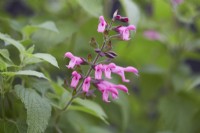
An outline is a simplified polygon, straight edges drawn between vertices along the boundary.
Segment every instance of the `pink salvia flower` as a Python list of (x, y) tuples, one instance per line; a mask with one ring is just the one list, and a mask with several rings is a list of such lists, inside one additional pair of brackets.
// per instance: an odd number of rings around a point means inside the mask
[(86, 77), (82, 86), (82, 90), (85, 92), (89, 92), (88, 91), (90, 87), (90, 85), (91, 77), (87, 77), (87, 79)]
[(72, 74), (72, 78), (71, 85), (70, 86), (74, 88), (76, 88), (76, 86), (77, 86), (79, 81), (81, 77), (81, 75), (75, 71), (74, 70)]
[(145, 37), (150, 40), (161, 40), (161, 36), (160, 33), (156, 32), (158, 31), (152, 30), (148, 30), (144, 32), (144, 37)]
[(99, 22), (97, 31), (100, 32), (104, 32), (107, 25), (106, 21), (105, 21), (103, 16), (100, 16), (99, 18)]
[(111, 79), (111, 69), (116, 67), (112, 64), (108, 64), (110, 65), (103, 65), (104, 67), (104, 73), (106, 78)]
[(124, 40), (130, 40), (129, 35), (130, 37), (130, 31), (132, 30), (136, 30), (136, 27), (133, 25), (128, 25), (130, 26), (125, 27), (127, 26), (119, 26), (115, 29), (118, 33), (119, 31), (120, 37)]
[(126, 86), (122, 85), (116, 85), (107, 81), (103, 81), (105, 80), (101, 81), (98, 83), (97, 84), (98, 89), (102, 92), (102, 97), (103, 101), (107, 102), (111, 102), (107, 99), (109, 98), (109, 94), (111, 94), (113, 99), (117, 99), (118, 97), (118, 90), (116, 89), (119, 89), (127, 93), (128, 93), (128, 88), (127, 90)]
[(103, 65), (101, 64), (99, 64), (95, 66), (95, 79), (101, 79), (102, 77)]
[(72, 68), (74, 68), (75, 65), (79, 65), (84, 62), (80, 57), (78, 57), (74, 56), (71, 52), (66, 52), (64, 56), (65, 57), (69, 58), (70, 60), (68, 67), (67, 65), (66, 65), (69, 69)]
[(124, 67), (126, 68), (118, 66), (113, 63), (110, 63), (110, 65), (116, 66), (110, 70), (112, 71), (112, 72), (117, 74), (121, 76), (123, 82), (129, 82), (129, 80), (125, 78), (125, 73), (123, 72), (131, 72), (137, 75), (138, 75), (138, 70), (135, 68), (130, 66), (128, 67)]

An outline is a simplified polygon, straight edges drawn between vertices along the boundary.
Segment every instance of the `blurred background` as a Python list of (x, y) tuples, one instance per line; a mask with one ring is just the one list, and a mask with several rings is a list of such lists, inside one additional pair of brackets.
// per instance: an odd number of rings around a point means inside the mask
[[(119, 99), (110, 103), (106, 103), (102, 102), (100, 92), (95, 92), (97, 96), (93, 100), (101, 105), (108, 117), (107, 120), (109, 124), (105, 124), (102, 120), (79, 111), (69, 110), (61, 119), (60, 126), (63, 133), (67, 132), (74, 133), (173, 133), (200, 133), (200, 0), (0, 0), (0, 32), (8, 34), (14, 38), (23, 42), (27, 47), (33, 44), (35, 45), (35, 52), (43, 52), (52, 54), (58, 61), (60, 69), (56, 69), (45, 64), (44, 69), (49, 72), (53, 80), (59, 77), (63, 80), (70, 79), (71, 71), (67, 70), (65, 65), (69, 62), (63, 58), (65, 52), (70, 51), (78, 56), (87, 57), (87, 53), (91, 53), (94, 58), (95, 54), (89, 44), (91, 37), (96, 37), (97, 41), (101, 43), (102, 35), (97, 33), (98, 17), (103, 14), (108, 22), (111, 20), (113, 12), (118, 9), (120, 15), (129, 17), (129, 23), (137, 26), (137, 32), (133, 34), (130, 41), (113, 41), (114, 50), (118, 55), (114, 62), (121, 66), (133, 66), (139, 69), (139, 76), (137, 77), (132, 74), (126, 74), (127, 78), (131, 79), (131, 82), (125, 84), (129, 89), (129, 95), (121, 93)], [(41, 24), (46, 22), (53, 23), (59, 32), (55, 32), (39, 29), (29, 34), (28, 26)], [(52, 133), (51, 119), (45, 133)], [(118, 76), (113, 76), (115, 83), (122, 83)], [(14, 48), (11, 57), (14, 58), (16, 52)], [(23, 36), (25, 31), (27, 36)]]

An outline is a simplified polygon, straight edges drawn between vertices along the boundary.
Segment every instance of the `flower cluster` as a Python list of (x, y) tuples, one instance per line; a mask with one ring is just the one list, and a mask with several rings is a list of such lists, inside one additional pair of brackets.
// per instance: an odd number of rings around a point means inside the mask
[[(102, 93), (102, 97), (103, 101), (107, 102), (111, 102), (109, 100), (109, 95), (111, 95), (113, 99), (117, 99), (119, 94), (118, 90), (124, 91), (124, 92), (128, 93), (128, 91), (127, 87), (121, 84), (115, 84), (108, 81), (105, 79), (112, 79), (112, 74), (116, 74), (120, 76), (123, 82), (129, 82), (130, 80), (125, 78), (125, 72), (130, 72), (136, 75), (138, 75), (138, 70), (132, 66), (124, 67), (119, 66), (112, 62), (108, 63), (108, 59), (110, 61), (116, 57), (118, 55), (114, 52), (110, 50), (112, 50), (112, 46), (111, 39), (114, 39), (110, 36), (109, 35), (109, 31), (113, 30), (117, 32), (117, 35), (113, 35), (116, 37), (121, 39), (122, 40), (130, 40), (130, 32), (131, 30), (135, 31), (136, 29), (137, 28), (133, 25), (123, 26), (122, 25), (116, 26), (112, 26), (113, 22), (118, 21), (120, 21), (126, 23), (128, 22), (128, 18), (117, 15), (117, 11), (116, 11), (113, 16), (112, 21), (109, 23), (106, 22), (103, 16), (99, 16), (99, 22), (98, 26), (97, 31), (104, 34), (103, 35), (104, 39), (101, 48), (98, 47), (98, 43), (96, 42), (95, 38), (92, 38), (90, 42), (91, 46), (95, 47), (95, 50), (94, 50), (97, 54), (94, 60), (92, 61), (87, 60), (83, 58), (75, 56), (70, 52), (66, 52), (64, 56), (70, 59), (69, 64), (65, 66), (69, 69), (73, 69), (71, 82), (70, 87), (74, 89), (76, 94), (75, 95), (82, 93), (86, 94), (90, 93), (90, 86), (93, 85)], [(86, 64), (90, 65), (90, 67), (88, 71), (85, 75), (80, 72), (77, 71), (77, 66), (80, 66), (84, 64)], [(106, 58), (105, 60), (98, 63), (98, 58)], [(94, 69), (94, 77), (90, 75)]]

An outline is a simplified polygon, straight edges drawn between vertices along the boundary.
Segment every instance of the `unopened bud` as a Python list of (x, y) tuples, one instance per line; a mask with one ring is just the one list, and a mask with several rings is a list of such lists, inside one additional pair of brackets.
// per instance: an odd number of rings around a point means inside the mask
[(129, 21), (128, 17), (121, 17), (120, 21), (123, 22), (127, 23)]
[(106, 52), (110, 51), (111, 49), (112, 51), (112, 46), (111, 39), (107, 44), (103, 51)]
[(89, 63), (92, 62), (92, 55), (90, 53), (88, 56), (88, 61)]
[(98, 43), (97, 43), (95, 38), (93, 37), (92, 37), (89, 43), (90, 43), (90, 47), (91, 46), (94, 48), (98, 48)]

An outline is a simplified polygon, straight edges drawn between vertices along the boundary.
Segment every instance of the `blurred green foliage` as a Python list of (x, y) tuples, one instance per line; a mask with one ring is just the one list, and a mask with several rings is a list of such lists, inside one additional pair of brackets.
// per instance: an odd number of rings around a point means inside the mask
[[(11, 90), (6, 96), (4, 109), (0, 108), (0, 115), (5, 109), (6, 122), (0, 116), (0, 132), (13, 133), (23, 133), (28, 132), (33, 133), (35, 126), (39, 125), (34, 132), (39, 132), (54, 133), (54, 132), (101, 133), (200, 133), (200, 127), (200, 41), (200, 0), (186, 0), (179, 5), (174, 6), (170, 0), (73, 0), (9, 0), (5, 1), (0, 1), (0, 32), (9, 35), (14, 39), (0, 33), (0, 71), (11, 65), (15, 64), (19, 65), (23, 55), (29, 58), (24, 61), (26, 70), (40, 70), (49, 81), (45, 80), (41, 80), (31, 77), (21, 77), (20, 81), (16, 78), (12, 84), (15, 84), (22, 81), (25, 86), (11, 86)], [(68, 111), (63, 113), (59, 121), (54, 120), (59, 111), (57, 108), (63, 108), (70, 96), (68, 91), (61, 85), (66, 78), (70, 82), (71, 71), (67, 70), (65, 66), (67, 62), (63, 57), (64, 53), (69, 51), (75, 54), (86, 58), (89, 53), (94, 57), (94, 53), (89, 45), (90, 37), (95, 37), (100, 44), (102, 38), (101, 34), (97, 33), (98, 16), (104, 15), (109, 22), (115, 9), (119, 9), (119, 13), (130, 18), (130, 23), (137, 25), (137, 31), (129, 42), (119, 41), (113, 41), (114, 50), (118, 55), (115, 61), (122, 66), (134, 66), (139, 69), (139, 77), (135, 78), (132, 74), (127, 75), (132, 81), (126, 85), (129, 89), (130, 95), (121, 94), (119, 99), (108, 104), (102, 102), (100, 93), (96, 92), (97, 97), (90, 101), (77, 99)], [(143, 34), (145, 30), (154, 30), (160, 33), (164, 39), (161, 40), (150, 40), (145, 38)], [(38, 116), (30, 115), (31, 107), (35, 108), (35, 112), (39, 114), (45, 114), (44, 122)], [(58, 62), (59, 69), (52, 67), (49, 64), (41, 63), (43, 59), (56, 67)], [(26, 75), (26, 71), (16, 72), (15, 75)], [(118, 77), (112, 76), (117, 83), (121, 82)], [(33, 76), (40, 77), (40, 74), (33, 72)], [(49, 53), (50, 55), (40, 54), (42, 53)], [(3, 126), (7, 127), (3, 132)], [(57, 63), (55, 60), (52, 56), (56, 57)], [(44, 113), (45, 107), (48, 111)], [(24, 55), (21, 51), (26, 51)], [(11, 75), (14, 73), (5, 73)], [(31, 85), (32, 89), (26, 89), (30, 87)], [(33, 126), (30, 126), (34, 120)], [(32, 99), (33, 101), (25, 100)]]

